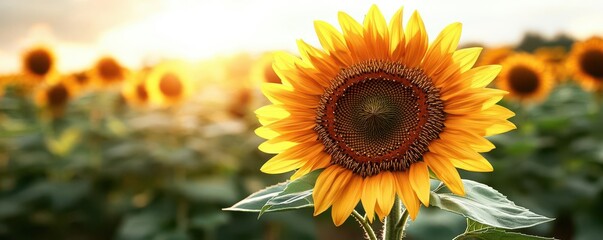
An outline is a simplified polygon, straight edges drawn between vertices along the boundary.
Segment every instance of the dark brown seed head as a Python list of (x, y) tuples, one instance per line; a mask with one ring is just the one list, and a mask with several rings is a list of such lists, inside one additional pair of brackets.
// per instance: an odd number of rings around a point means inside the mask
[(508, 74), (509, 85), (512, 90), (512, 92), (516, 93), (520, 95), (527, 95), (532, 94), (536, 92), (540, 84), (540, 80), (538, 75), (533, 69), (522, 66), (516, 66), (511, 69), (509, 75)]
[(176, 97), (180, 95), (183, 89), (182, 90), (183, 87), (181, 82), (178, 76), (172, 73), (165, 73), (160, 80), (159, 84), (159, 88), (162, 93), (166, 96), (171, 97)]
[(61, 83), (59, 83), (47, 89), (47, 97), (48, 105), (52, 107), (57, 107), (64, 106), (67, 102), (69, 98), (69, 93), (65, 85)]
[(598, 79), (599, 81), (603, 81), (603, 51), (597, 50), (592, 50), (585, 52), (582, 56), (580, 60), (580, 66), (583, 71), (592, 77)]
[(122, 68), (116, 60), (112, 58), (104, 58), (100, 60), (99, 61), (96, 67), (98, 71), (99, 75), (103, 80), (111, 82), (112, 81), (117, 81), (122, 80), (123, 76)]
[(438, 138), (444, 127), (445, 114), (438, 90), (430, 79), (421, 70), (408, 68), (399, 63), (376, 60), (370, 60), (342, 69), (322, 96), (317, 111), (316, 128), (319, 138), (325, 146), (325, 151), (331, 155), (332, 163), (340, 165), (364, 177), (375, 175), (382, 171), (406, 171), (411, 164), (422, 160), (423, 154), (428, 151), (428, 146), (431, 141)]
[(42, 77), (48, 74), (53, 64), (52, 57), (48, 51), (44, 49), (37, 49), (28, 53), (25, 58), (25, 64), (28, 71), (38, 76)]

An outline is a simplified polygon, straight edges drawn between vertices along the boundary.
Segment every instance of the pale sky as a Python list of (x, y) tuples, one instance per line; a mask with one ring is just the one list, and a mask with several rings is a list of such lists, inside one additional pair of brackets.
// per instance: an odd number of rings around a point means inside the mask
[(360, 22), (373, 2), (378, 5), (388, 20), (399, 7), (404, 6), (404, 22), (415, 9), (421, 13), (431, 40), (448, 24), (454, 22), (463, 22), (462, 42), (481, 43), (491, 46), (518, 43), (526, 31), (539, 33), (546, 37), (553, 37), (560, 33), (566, 33), (578, 39), (582, 39), (594, 35), (603, 35), (603, 0), (564, 1), (560, 0), (530, 0), (484, 1), (460, 0), (352, 1), (308, 0), (301, 1), (267, 0), (196, 0), (1, 0), (0, 5), (0, 72), (13, 72), (19, 69), (19, 57), (22, 51), (32, 45), (42, 43), (52, 46), (58, 57), (59, 70), (68, 71), (87, 68), (101, 55), (112, 55), (130, 67), (138, 67), (146, 61), (165, 58), (175, 58), (198, 60), (221, 54), (231, 54), (243, 51), (254, 53), (270, 50), (296, 50), (296, 39), (302, 39), (319, 46), (313, 27), (313, 20), (323, 20), (337, 27), (337, 11), (345, 11)]

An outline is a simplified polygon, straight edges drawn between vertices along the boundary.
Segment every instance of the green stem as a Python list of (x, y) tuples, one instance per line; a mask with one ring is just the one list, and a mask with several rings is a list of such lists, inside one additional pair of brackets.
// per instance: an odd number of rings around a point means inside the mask
[(397, 232), (396, 235), (397, 235), (397, 239), (403, 239), (404, 237), (404, 233), (406, 225), (409, 215), (409, 211), (405, 209), (403, 212), (402, 216), (396, 225), (396, 227), (395, 227)]
[(389, 215), (385, 218), (385, 220), (383, 232), (383, 240), (397, 240), (401, 239), (398, 236), (396, 226), (397, 226), (399, 221), (400, 221), (401, 207), (400, 199), (396, 196), (394, 203)]
[(375, 233), (373, 229), (370, 225), (366, 218), (365, 218), (361, 215), (355, 210), (352, 213), (352, 215), (361, 225), (365, 233), (366, 233), (367, 239), (372, 240), (377, 240), (376, 234)]

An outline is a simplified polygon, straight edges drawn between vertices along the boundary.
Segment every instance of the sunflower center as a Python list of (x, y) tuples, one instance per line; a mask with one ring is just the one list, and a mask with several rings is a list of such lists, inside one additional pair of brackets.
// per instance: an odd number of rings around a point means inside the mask
[(106, 59), (102, 59), (98, 64), (98, 67), (99, 73), (102, 78), (106, 80), (112, 80), (121, 79), (122, 77), (122, 72), (121, 68), (117, 62), (113, 59), (109, 58), (104, 58)]
[(540, 83), (538, 75), (531, 69), (526, 67), (519, 66), (512, 69), (509, 74), (509, 83), (511, 88), (515, 92), (522, 94), (530, 94), (535, 92), (539, 86)]
[(161, 79), (159, 83), (159, 88), (162, 93), (167, 96), (172, 97), (174, 97), (179, 96), (182, 90), (182, 82), (181, 84), (179, 77), (172, 73), (166, 73)]
[(73, 75), (75, 80), (80, 84), (86, 84), (88, 82), (89, 78), (87, 74), (83, 72), (79, 72), (81, 73), (76, 73)]
[(48, 102), (49, 106), (55, 106), (53, 107), (61, 106), (67, 103), (68, 97), (69, 99), (69, 94), (66, 88), (63, 84), (56, 84), (49, 89), (47, 93)]
[(144, 85), (145, 84), (138, 84), (136, 87), (136, 93), (139, 99), (143, 101), (146, 101), (148, 98), (148, 94)]
[(406, 171), (411, 164), (422, 160), (423, 154), (428, 151), (428, 145), (432, 140), (437, 139), (444, 126), (445, 114), (438, 90), (430, 79), (419, 69), (410, 69), (399, 63), (375, 60), (370, 60), (341, 70), (325, 93), (321, 97), (320, 105), (317, 109), (316, 130), (320, 139), (325, 146), (325, 151), (331, 155), (332, 162), (347, 168), (364, 177), (375, 175), (382, 171)]
[(588, 74), (595, 78), (602, 80), (603, 80), (603, 51), (593, 50), (585, 52), (581, 59), (580, 64), (583, 71)]
[(52, 59), (50, 55), (47, 51), (43, 50), (39, 49), (41, 50), (36, 50), (30, 53), (27, 59), (27, 65), (29, 70), (33, 73), (39, 76), (43, 76), (45, 75), (50, 71), (52, 63)]

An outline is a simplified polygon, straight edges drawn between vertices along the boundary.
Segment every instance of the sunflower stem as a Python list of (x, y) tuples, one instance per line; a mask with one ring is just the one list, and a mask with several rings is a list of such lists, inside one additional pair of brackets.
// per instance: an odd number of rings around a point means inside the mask
[(409, 211), (405, 209), (406, 210), (403, 210), (402, 216), (396, 225), (396, 229), (395, 227), (397, 233), (396, 236), (397, 238), (395, 239), (403, 239), (404, 237), (404, 233), (407, 223), (406, 225), (409, 215)]
[(355, 210), (352, 213), (352, 215), (361, 225), (366, 235), (366, 238), (369, 240), (377, 240), (376, 234), (375, 233), (373, 229), (370, 225), (366, 218), (364, 217), (359, 213)]
[(396, 226), (397, 226), (399, 221), (400, 221), (401, 209), (401, 205), (400, 200), (396, 195), (394, 202), (394, 203), (389, 215), (385, 218), (385, 222), (383, 226), (384, 227), (383, 232), (383, 240), (399, 240), (400, 238), (397, 233), (398, 233)]

